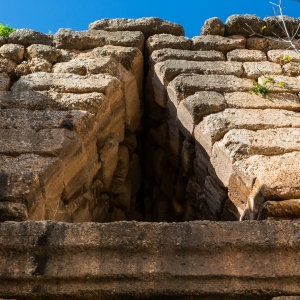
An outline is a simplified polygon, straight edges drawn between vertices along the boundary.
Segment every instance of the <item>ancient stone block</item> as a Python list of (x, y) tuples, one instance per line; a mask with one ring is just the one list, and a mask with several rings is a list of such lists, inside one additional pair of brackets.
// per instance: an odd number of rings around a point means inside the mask
[(23, 204), (19, 203), (7, 202), (0, 202), (0, 222), (9, 221), (23, 221), (27, 220), (28, 216), (27, 207)]
[(0, 55), (5, 58), (7, 58), (13, 60), (17, 62), (21, 62), (23, 60), (24, 54), (24, 47), (23, 45), (13, 44), (4, 44), (0, 49)]
[(44, 59), (36, 58), (34, 58), (28, 61), (24, 61), (15, 68), (15, 72), (18, 77), (22, 76), (37, 72), (46, 72), (50, 73), (52, 69), (52, 64), (48, 61)]
[[(286, 37), (286, 33), (283, 27), (283, 23), (280, 16), (273, 16), (271, 17), (265, 17), (264, 20), (266, 27), (264, 30), (264, 35), (266, 35), (278, 37)], [(285, 26), (284, 26), (288, 32), (290, 36), (293, 36), (299, 24), (299, 20), (297, 18), (293, 18), (288, 16), (283, 16), (283, 18)]]
[(191, 42), (191, 40), (185, 37), (180, 36), (176, 36), (169, 34), (157, 34), (152, 36), (147, 39), (145, 45), (147, 52), (149, 56), (153, 51), (158, 50), (165, 48), (179, 49), (184, 50), (190, 50)]
[(282, 63), (282, 64), (290, 61), (291, 60), (293, 62), (300, 62), (300, 58), (298, 54), (293, 50), (284, 49), (279, 49), (275, 50), (270, 50), (267, 52), (268, 60), (275, 63), (279, 64)]
[(221, 20), (219, 18), (215, 17), (213, 18), (207, 19), (204, 23), (204, 24), (201, 30), (200, 35), (217, 35), (224, 36), (225, 30), (225, 26)]
[(266, 61), (263, 61), (259, 62), (244, 62), (243, 65), (244, 69), (244, 73), (247, 78), (250, 78), (255, 80), (262, 75), (265, 76), (281, 75), (282, 73), (282, 69), (280, 65), (270, 62)]
[(227, 57), (228, 61), (248, 62), (257, 62), (266, 61), (267, 59), (266, 54), (262, 51), (257, 50), (239, 49), (235, 49), (237, 50), (233, 50), (227, 53)]
[(181, 25), (171, 22), (162, 20), (162, 19), (154, 17), (147, 17), (149, 18), (130, 19), (126, 19), (122, 18), (118, 19), (102, 19), (94, 22), (89, 25), (89, 30), (104, 30), (112, 32), (117, 31), (142, 31), (146, 38), (150, 36), (157, 34), (171, 34), (177, 36), (184, 36), (184, 29)]
[(204, 115), (206, 115), (224, 110), (227, 106), (223, 96), (221, 94), (214, 92), (208, 92), (204, 91), (202, 92), (197, 92), (193, 95), (186, 98), (181, 101), (178, 107), (177, 113), (177, 117), (183, 132), (186, 135), (193, 135), (194, 126), (198, 124)]
[(29, 46), (33, 44), (39, 44), (52, 46), (52, 36), (39, 32), (29, 29), (20, 29), (16, 31), (11, 33), (7, 39), (9, 44), (17, 44), (24, 45), (25, 47)]
[(34, 44), (26, 48), (26, 56), (29, 58), (37, 58), (44, 59), (52, 63), (56, 62), (58, 57), (61, 55), (61, 51), (53, 47), (46, 45), (36, 44)]
[(10, 86), (10, 77), (5, 73), (0, 73), (0, 91), (4, 91), (9, 90)]
[(195, 155), (195, 145), (186, 139), (183, 143), (181, 155), (181, 165), (185, 173), (189, 174), (193, 174), (193, 163)]
[(209, 75), (187, 74), (181, 74), (171, 81), (167, 88), (168, 94), (173, 103), (179, 103), (185, 98), (199, 91), (231, 92), (238, 91), (243, 91), (248, 92), (253, 86), (252, 80), (239, 78), (235, 76), (229, 75)]
[(299, 128), (300, 124), (297, 116), (298, 114), (294, 112), (282, 110), (277, 110), (267, 109), (263, 110), (247, 109), (226, 109), (225, 111), (204, 117), (202, 122), (201, 122), (195, 127), (194, 134), (195, 138), (203, 147), (210, 156), (214, 142), (222, 138), (227, 131), (234, 129), (243, 129), (254, 130), (278, 128), (291, 127)]
[(236, 49), (243, 49), (245, 48), (246, 40), (243, 36), (221, 37), (222, 36), (212, 35), (202, 35), (198, 37), (194, 37), (192, 40), (191, 50), (200, 50), (205, 51), (214, 50), (223, 52), (227, 52)]
[(0, 57), (0, 73), (7, 73), (9, 74), (13, 73), (14, 69), (17, 67), (17, 63), (11, 59), (5, 58)]
[[(300, 91), (300, 82), (298, 76), (297, 78), (280, 75), (273, 75), (275, 76), (271, 76), (271, 81), (267, 84), (268, 90), (269, 92), (284, 93), (299, 93)], [(258, 78), (258, 83), (262, 85), (264, 81), (267, 76), (262, 76)]]
[(4, 45), (5, 43), (6, 45), (6, 39), (2, 36), (0, 36), (0, 46)]
[(253, 34), (253, 32), (258, 34), (262, 34), (263, 30), (262, 29), (265, 24), (265, 22), (255, 15), (245, 14), (241, 15), (232, 15), (228, 17), (225, 24), (226, 28), (225, 35), (227, 36), (238, 35), (242, 35), (246, 37), (254, 35)]
[(247, 108), (265, 109), (269, 108), (280, 109), (295, 111), (300, 111), (300, 105), (299, 98), (295, 94), (287, 93), (282, 93), (278, 94), (272, 93), (268, 93), (268, 97), (267, 99), (259, 95), (252, 93), (252, 94), (244, 92), (235, 92), (231, 93), (224, 93), (225, 100), (229, 108)]
[(138, 31), (123, 31), (109, 32), (101, 30), (75, 31), (68, 29), (60, 29), (54, 36), (53, 40), (53, 44), (59, 49), (72, 49), (85, 50), (103, 46), (108, 45), (136, 47), (143, 51), (144, 37), (142, 33)]
[(212, 51), (193, 51), (187, 50), (175, 49), (165, 48), (167, 49), (162, 49), (153, 51), (149, 59), (149, 64), (152, 65), (159, 62), (165, 61), (170, 59), (175, 60), (199, 61), (225, 61), (225, 57), (223, 53), (218, 51), (210, 50)]

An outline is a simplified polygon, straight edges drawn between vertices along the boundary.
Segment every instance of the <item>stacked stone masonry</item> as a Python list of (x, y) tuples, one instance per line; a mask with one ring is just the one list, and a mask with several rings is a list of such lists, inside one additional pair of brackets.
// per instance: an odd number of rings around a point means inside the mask
[[(300, 168), (299, 159), (300, 121), (299, 117), (300, 67), (300, 56), (275, 37), (269, 37), (274, 33), (281, 35), (272, 18), (261, 19), (250, 15), (235, 15), (228, 18), (225, 25), (217, 18), (206, 20), (201, 35), (190, 39), (185, 37), (182, 26), (156, 18), (102, 20), (92, 23), (87, 31), (74, 31), (70, 29), (61, 29), (52, 36), (26, 29), (18, 30), (0, 42), (0, 221), (47, 220), (70, 222), (107, 222), (125, 220), (169, 222), (200, 220), (228, 221), (241, 220), (276, 220), (300, 218)], [(263, 84), (268, 80), (268, 98), (250, 92), (254, 82)], [(286, 18), (287, 27), (291, 31), (296, 19)], [(247, 27), (257, 32), (256, 36), (248, 32)]]

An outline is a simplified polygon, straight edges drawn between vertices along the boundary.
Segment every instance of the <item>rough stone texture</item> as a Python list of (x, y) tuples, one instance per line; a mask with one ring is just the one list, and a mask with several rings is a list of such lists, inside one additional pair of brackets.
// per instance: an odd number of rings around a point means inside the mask
[(27, 47), (33, 44), (52, 45), (52, 36), (39, 32), (29, 29), (20, 29), (10, 34), (7, 40), (9, 44), (19, 44), (24, 46)]
[(235, 76), (229, 75), (207, 75), (187, 74), (183, 74), (178, 76), (173, 80), (170, 83), (167, 89), (169, 96), (172, 100), (173, 103), (179, 102), (183, 99), (193, 94), (198, 91), (205, 91), (226, 92), (243, 91), (248, 92), (252, 88), (253, 84), (252, 80), (248, 79), (242, 79)]
[(9, 90), (10, 84), (10, 80), (9, 76), (5, 73), (0, 73), (0, 91), (2, 91)]
[(194, 37), (192, 40), (191, 50), (200, 50), (205, 51), (214, 50), (224, 52), (226, 52), (237, 49), (243, 49), (245, 48), (246, 40), (243, 36), (237, 36), (225, 37), (210, 35), (203, 35), (198, 37)]
[(7, 58), (13, 60), (17, 62), (21, 62), (23, 60), (24, 54), (24, 46), (15, 44), (4, 44), (0, 49), (0, 55), (5, 58)]
[(6, 39), (2, 36), (0, 36), (0, 46), (4, 45), (5, 43), (6, 45)]
[(59, 50), (54, 47), (49, 46), (45, 45), (38, 44), (34, 44), (26, 48), (26, 56), (32, 59), (33, 58), (37, 58), (44, 59), (52, 63), (56, 62), (57, 58), (61, 55), (61, 52)]
[(46, 72), (50, 73), (52, 69), (52, 64), (48, 61), (44, 59), (36, 58), (34, 58), (28, 61), (24, 61), (15, 68), (15, 74), (20, 77), (26, 75), (37, 72)]
[[(284, 294), (299, 294), (298, 278), (299, 240), (299, 224), (295, 222), (270, 222), (216, 223), (207, 221), (177, 224), (143, 224), (123, 222), (114, 224), (70, 224), (46, 222), (1, 223), (1, 266), (0, 296), (6, 298), (41, 299), (46, 293), (49, 300), (60, 297), (89, 300), (103, 297), (107, 299), (140, 299), (144, 297), (155, 299), (166, 297), (177, 299), (189, 298), (224, 299), (268, 299)], [(237, 264), (237, 257), (241, 260), (242, 264)], [(168, 273), (167, 279), (164, 272)]]
[[(271, 36), (287, 37), (286, 36), (286, 32), (282, 29), (283, 25), (281, 20), (280, 17), (276, 17), (274, 16), (272, 17), (266, 17), (265, 16), (264, 21), (266, 25), (266, 29), (264, 31), (264, 35)], [(290, 17), (288, 16), (283, 16), (284, 22), (287, 30), (290, 36), (293, 36), (299, 24), (299, 19)]]
[(284, 56), (286, 56), (294, 62), (300, 62), (300, 56), (295, 51), (291, 50), (271, 50), (267, 52), (268, 60), (272, 62), (280, 64), (281, 62), (282, 64), (286, 62), (284, 58)]
[(268, 74), (269, 75), (281, 75), (282, 73), (282, 69), (280, 65), (271, 62), (265, 61), (261, 61), (263, 62), (245, 62), (243, 63), (244, 73), (247, 78), (256, 79), (261, 76), (262, 73), (266, 78)]
[(150, 55), (153, 51), (158, 50), (165, 48), (179, 49), (184, 50), (190, 50), (191, 42), (191, 40), (185, 37), (180, 36), (176, 36), (169, 34), (156, 34), (156, 35), (149, 37), (146, 41), (145, 45), (148, 55)]
[(6, 58), (4, 58), (0, 57), (0, 73), (3, 72), (3, 73), (12, 74), (17, 65), (13, 60)]
[(23, 221), (27, 220), (28, 216), (27, 210), (26, 206), (20, 203), (4, 202), (0, 202), (0, 220), (1, 222), (9, 220), (12, 221)]
[(53, 44), (60, 49), (74, 49), (83, 50), (92, 49), (96, 47), (100, 47), (105, 45), (126, 46), (132, 47), (136, 47), (143, 51), (144, 37), (142, 33), (137, 31), (125, 31), (109, 32), (100, 30), (78, 31), (74, 31), (70, 29), (60, 29), (54, 36), (53, 40)]
[(235, 50), (233, 50), (227, 53), (227, 60), (230, 61), (249, 62), (257, 62), (266, 61), (267, 59), (266, 55), (264, 52), (257, 50), (237, 49)]
[(253, 93), (252, 94), (244, 92), (235, 92), (231, 93), (225, 93), (225, 99), (229, 108), (250, 108), (265, 109), (269, 108), (280, 109), (295, 111), (300, 111), (300, 105), (299, 98), (295, 94), (287, 93), (276, 94), (274, 93), (268, 93), (268, 97), (267, 99), (261, 96), (262, 95), (257, 95)]
[[(275, 76), (271, 76), (272, 81), (267, 84), (268, 90), (268, 92), (273, 93), (271, 92), (280, 93), (299, 93), (300, 91), (300, 84), (299, 77), (296, 78), (287, 76), (273, 75)], [(258, 78), (258, 83), (262, 85), (264, 81), (267, 76), (263, 75)]]
[(193, 51), (187, 50), (173, 49), (167, 48), (169, 49), (165, 49), (157, 50), (153, 51), (149, 59), (149, 64), (153, 64), (171, 59), (175, 60), (200, 61), (224, 61), (225, 57), (223, 53), (221, 52), (210, 50), (212, 51)]
[(258, 34), (262, 34), (263, 30), (262, 29), (265, 24), (266, 23), (257, 16), (255, 15), (245, 14), (243, 15), (232, 15), (228, 17), (225, 24), (226, 28), (225, 35), (227, 36), (238, 35), (242, 35), (246, 37), (253, 35), (253, 31), (254, 32)]
[(200, 35), (217, 35), (224, 36), (225, 30), (225, 26), (221, 20), (219, 18), (215, 17), (213, 18), (207, 19), (204, 23), (204, 24), (201, 30)]
[(90, 24), (89, 27), (90, 30), (104, 30), (113, 32), (116, 31), (140, 31), (144, 33), (145, 39), (152, 35), (165, 33), (166, 34), (170, 34), (178, 36), (184, 36), (184, 29), (181, 25), (171, 22), (163, 20), (159, 18), (149, 17), (150, 18), (130, 19), (126, 19), (122, 18), (118, 19), (104, 19), (96, 21)]

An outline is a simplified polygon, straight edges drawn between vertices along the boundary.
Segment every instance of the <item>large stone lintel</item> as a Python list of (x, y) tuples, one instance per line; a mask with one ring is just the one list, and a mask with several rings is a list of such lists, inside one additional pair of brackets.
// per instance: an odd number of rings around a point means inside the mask
[(300, 249), (299, 245), (300, 223), (293, 221), (269, 222), (216, 222), (154, 223), (121, 222), (108, 224), (88, 223), (75, 224), (48, 222), (7, 222), (0, 224), (0, 297), (22, 299), (190, 299), (269, 299), (282, 295), (300, 295), (299, 278), (300, 272)]

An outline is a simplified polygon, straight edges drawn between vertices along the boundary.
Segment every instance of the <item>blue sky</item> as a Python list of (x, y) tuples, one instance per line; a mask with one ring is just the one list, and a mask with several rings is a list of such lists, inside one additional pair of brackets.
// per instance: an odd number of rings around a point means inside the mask
[[(0, 23), (7, 24), (16, 28), (28, 28), (47, 33), (50, 31), (54, 33), (60, 28), (71, 28), (75, 30), (84, 30), (88, 28), (88, 24), (96, 20), (104, 18), (134, 18), (155, 16), (178, 23), (184, 26), (187, 37), (199, 35), (200, 29), (207, 18), (216, 16), (225, 21), (227, 17), (233, 14), (242, 14), (246, 13), (255, 14), (263, 18), (263, 17), (272, 15), (271, 6), (268, 0), (245, 0), (235, 1), (208, 0), (204, 1), (200, 0), (153, 0), (149, 1), (145, 0), (72, 0), (54, 0), (50, 1), (42, 0), (10, 0), (6, 1), (2, 1), (0, 8)], [(282, 0), (285, 7), (285, 14), (295, 17), (300, 17), (300, 4), (292, 0)]]

